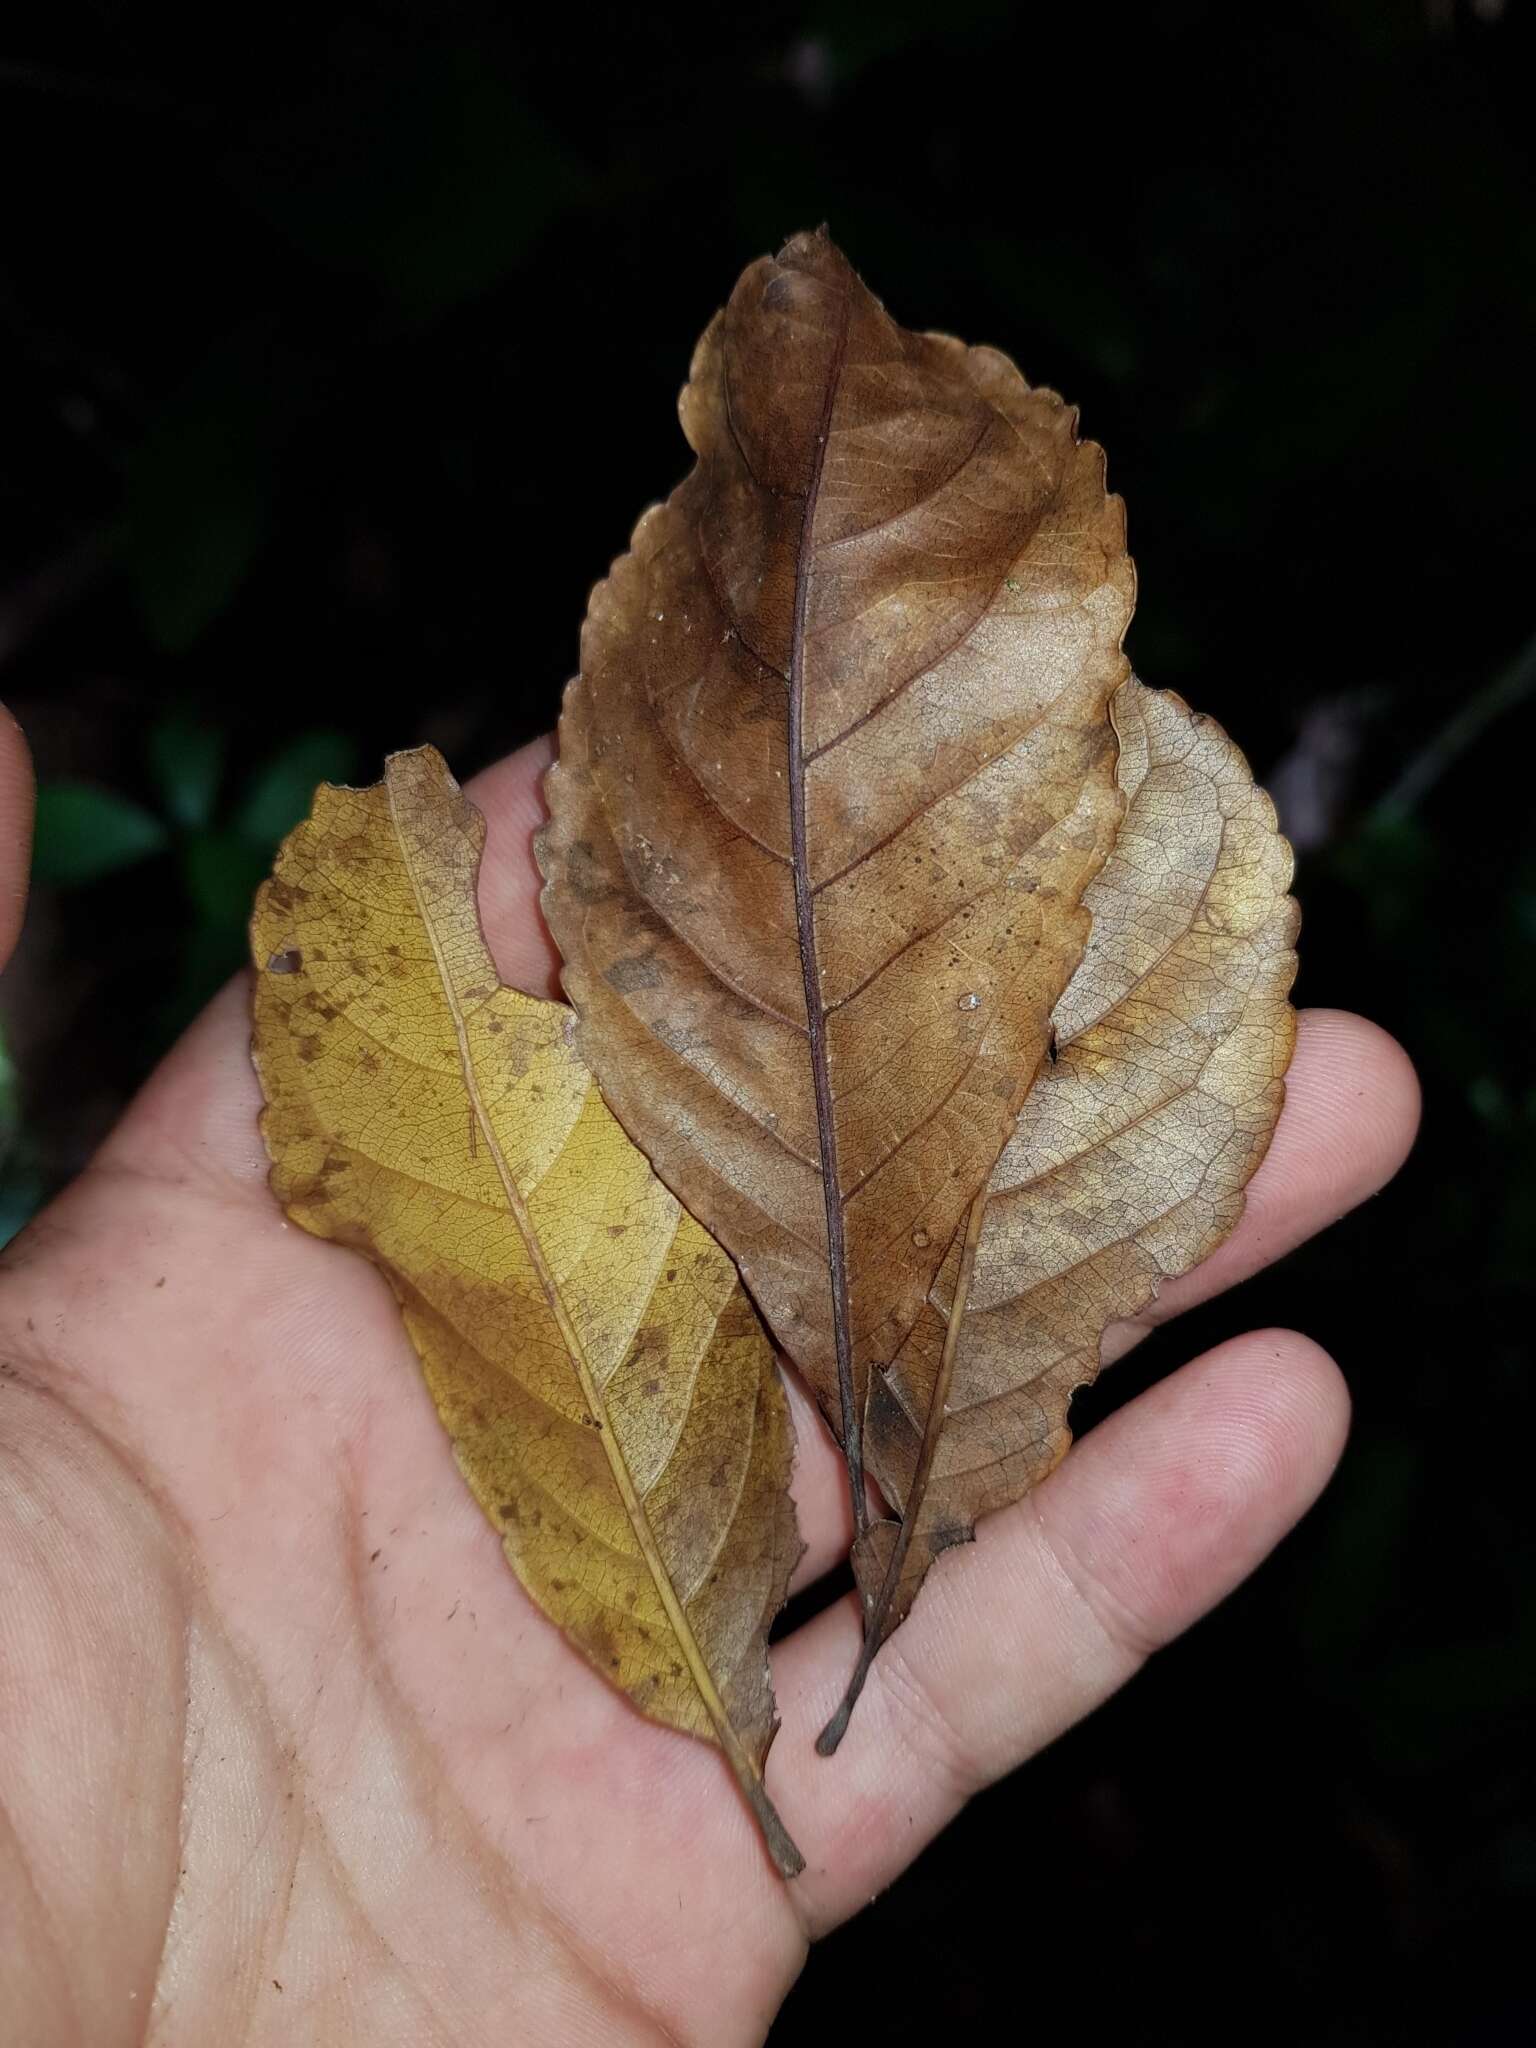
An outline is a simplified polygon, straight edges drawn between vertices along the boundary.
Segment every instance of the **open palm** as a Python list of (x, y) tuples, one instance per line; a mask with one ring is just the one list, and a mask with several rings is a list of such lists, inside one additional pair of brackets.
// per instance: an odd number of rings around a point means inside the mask
[[(829, 1609), (774, 1653), (782, 1729), (768, 1764), (768, 1786), (809, 1866), (793, 1886), (781, 1883), (717, 1753), (643, 1721), (530, 1605), (459, 1478), (384, 1281), (357, 1257), (287, 1225), (267, 1191), (243, 985), (222, 995), (155, 1075), (88, 1172), (14, 1244), (0, 1273), (0, 1811), (0, 1999), (21, 2043), (496, 2043), (748, 2042), (762, 2039), (813, 1938), (864, 1904), (977, 1791), (1081, 1716), (1245, 1575), (1313, 1500), (1340, 1450), (1348, 1405), (1337, 1370), (1307, 1339), (1273, 1330), (1224, 1344), (1118, 1413), (1025, 1503), (983, 1524), (975, 1545), (941, 1560), (910, 1621), (883, 1652), (840, 1753), (822, 1762), (812, 1745), (852, 1666), (859, 1626), (851, 1599)], [(1377, 1188), (1404, 1156), (1417, 1110), (1412, 1074), (1394, 1043), (1357, 1018), (1305, 1016), (1286, 1111), (1239, 1232), (1200, 1271), (1164, 1291), (1159, 1319), (1254, 1270)], [(490, 819), (481, 908), (505, 980), (542, 994), (553, 987), (529, 847), (545, 747), (505, 761), (471, 791)], [(801, 1444), (795, 1482), (810, 1582), (847, 1549), (842, 1465), (809, 1403), (792, 1389)], [(0, 804), (16, 805), (22, 756), (6, 734)]]

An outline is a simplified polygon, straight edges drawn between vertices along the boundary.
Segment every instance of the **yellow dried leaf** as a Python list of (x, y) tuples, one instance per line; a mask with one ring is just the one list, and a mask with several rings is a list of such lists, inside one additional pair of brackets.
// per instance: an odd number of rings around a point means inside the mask
[[(872, 1525), (854, 1553), (870, 1631), (850, 1702), (878, 1645), (905, 1616), (935, 1556), (971, 1536), (978, 1516), (1020, 1499), (1055, 1465), (1071, 1441), (1066, 1416), (1073, 1391), (1095, 1379), (1105, 1327), (1146, 1307), (1163, 1279), (1188, 1271), (1219, 1245), (1241, 1215), (1244, 1187), (1265, 1155), (1281, 1107), (1295, 1029), (1288, 993), (1295, 971), (1291, 852), (1241, 753), (1214, 722), (1131, 678), (1112, 703), (1126, 813), (1111, 855), (1083, 898), (1094, 920), (1087, 952), (1054, 1012), (1056, 1058), (1043, 1066), (967, 1229), (957, 1233), (921, 1317), (890, 1369), (872, 1383), (865, 1436), (871, 1472), (903, 1520)], [(835, 1747), (845, 1714), (825, 1732), (823, 1748)]]
[(787, 1489), (792, 1455), (789, 1415), (772, 1353), (729, 1260), (659, 1181), (609, 1112), (570, 1044), (568, 1011), (500, 986), (478, 924), (476, 885), (485, 825), (432, 748), (392, 757), (383, 783), (366, 790), (321, 788), (311, 816), (286, 842), (254, 912), (255, 1055), (267, 1101), (263, 1124), (278, 1199), (304, 1228), (363, 1251), (389, 1278), (459, 1464), (528, 1592), (599, 1670), (651, 1718), (721, 1745), (787, 1874), (801, 1862), (763, 1791), (762, 1764), (775, 1727), (765, 1643), (800, 1548)]

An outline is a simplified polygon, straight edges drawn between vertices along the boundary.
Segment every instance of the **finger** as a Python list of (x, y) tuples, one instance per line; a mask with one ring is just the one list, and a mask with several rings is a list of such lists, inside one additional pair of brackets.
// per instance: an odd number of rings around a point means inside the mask
[(1287, 1078), (1285, 1103), (1269, 1152), (1248, 1188), (1243, 1215), (1230, 1237), (1188, 1275), (1166, 1282), (1148, 1309), (1108, 1332), (1103, 1350), (1106, 1363), (1122, 1355), (1149, 1330), (1248, 1277), (1278, 1259), (1381, 1189), (1401, 1166), (1415, 1140), (1420, 1114), (1420, 1089), (1409, 1057), (1391, 1036), (1365, 1019), (1344, 1011), (1314, 1009), (1300, 1012), (1295, 1053)]
[[(815, 1582), (847, 1558), (854, 1536), (847, 1471), (842, 1452), (797, 1371), (786, 1363), (782, 1373), (795, 1434), (795, 1455), (791, 1484), (799, 1530), (805, 1546), (791, 1580), (789, 1591), (792, 1596)], [(884, 1510), (871, 1489), (871, 1507), (877, 1515)]]
[(975, 1792), (1041, 1748), (1119, 1687), (1147, 1658), (1220, 1600), (1253, 1569), (1315, 1499), (1336, 1463), (1347, 1427), (1348, 1401), (1339, 1372), (1321, 1349), (1295, 1333), (1260, 1332), (1234, 1340), (1184, 1368), (1100, 1425), (1029, 1499), (982, 1522), (975, 1543), (949, 1552), (936, 1564), (908, 1620), (882, 1650), (834, 1763), (816, 1757), (813, 1739), (838, 1702), (859, 1645), (858, 1609), (852, 1595), (779, 1645), (773, 1679), (784, 1723), (770, 1759), (769, 1789), (810, 1863), (795, 1892), (814, 1934), (825, 1931), (890, 1881)]
[(545, 734), (471, 779), (465, 791), (487, 817), (487, 836), (479, 880), (481, 922), (502, 981), (534, 996), (559, 995), (559, 957), (539, 910), (540, 877), (533, 854), (533, 837), (547, 816), (543, 795), (543, 778), (554, 757), (554, 736)]
[(21, 929), (27, 898), (34, 809), (34, 778), (29, 748), (17, 722), (6, 708), (0, 705), (0, 968), (8, 962)]

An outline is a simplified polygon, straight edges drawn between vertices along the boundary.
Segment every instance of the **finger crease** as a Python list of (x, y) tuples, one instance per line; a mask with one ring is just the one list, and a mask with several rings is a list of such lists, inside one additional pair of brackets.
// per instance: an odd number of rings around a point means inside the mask
[(946, 1796), (956, 1806), (965, 1804), (983, 1782), (972, 1745), (935, 1696), (933, 1689), (920, 1678), (907, 1655), (897, 1642), (887, 1643), (873, 1666), (899, 1737), (923, 1779), (932, 1777), (936, 1767)]
[(1071, 1595), (1073, 1604), (1087, 1617), (1095, 1632), (1117, 1662), (1130, 1661), (1134, 1669), (1164, 1645), (1165, 1639), (1136, 1618), (1132, 1610), (1109, 1589), (1102, 1577), (1086, 1564), (1069, 1543), (1053, 1532), (1037, 1499), (1032, 1497), (1020, 1504), (1031, 1514), (1045, 1556), (1062, 1587)]

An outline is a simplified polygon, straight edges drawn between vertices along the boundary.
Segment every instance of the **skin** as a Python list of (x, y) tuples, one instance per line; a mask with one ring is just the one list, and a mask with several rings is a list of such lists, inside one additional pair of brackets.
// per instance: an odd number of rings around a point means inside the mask
[[(779, 1882), (717, 1753), (647, 1723), (598, 1680), (524, 1597), (456, 1473), (383, 1280), (360, 1259), (287, 1225), (266, 1190), (243, 984), (221, 995), (152, 1077), (91, 1166), (15, 1243), (0, 1270), (0, 2008), (28, 2044), (455, 2043), (747, 2043), (761, 2040), (813, 1941), (890, 1883), (969, 1798), (1088, 1712), (1249, 1573), (1313, 1502), (1341, 1453), (1349, 1403), (1338, 1369), (1303, 1335), (1266, 1329), (1199, 1357), (1097, 1428), (1043, 1486), (937, 1565), (910, 1620), (882, 1653), (837, 1759), (812, 1749), (853, 1663), (859, 1626), (851, 1599), (824, 1612), (774, 1653), (782, 1729), (768, 1763), (768, 1786), (809, 1865), (792, 1887)], [(1164, 1290), (1158, 1321), (1252, 1273), (1380, 1187), (1405, 1157), (1418, 1115), (1415, 1079), (1397, 1045), (1362, 1019), (1313, 1011), (1304, 1015), (1287, 1107), (1239, 1231), (1196, 1273)], [(503, 977), (540, 994), (556, 986), (530, 852), (547, 742), (506, 760), (470, 788), (491, 821), (481, 905)], [(844, 1553), (851, 1533), (840, 1463), (809, 1403), (792, 1387), (800, 1438), (796, 1485), (808, 1583)], [(31, 794), (24, 742), (6, 720), (0, 743), (0, 905), (19, 903)]]

